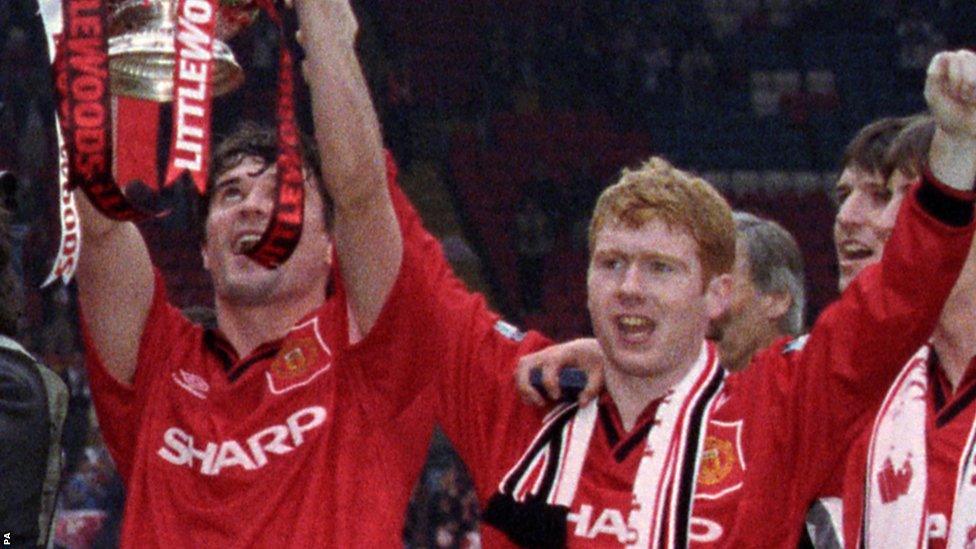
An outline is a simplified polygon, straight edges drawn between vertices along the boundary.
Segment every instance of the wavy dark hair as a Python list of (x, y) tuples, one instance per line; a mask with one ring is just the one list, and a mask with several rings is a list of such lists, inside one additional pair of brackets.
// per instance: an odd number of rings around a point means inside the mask
[(841, 170), (850, 167), (855, 167), (870, 173), (872, 172), (883, 173), (885, 153), (898, 134), (918, 118), (914, 115), (901, 117), (887, 117), (879, 119), (861, 128), (845, 148), (841, 160)]
[[(201, 243), (206, 236), (205, 226), (212, 197), (212, 190), (217, 179), (226, 172), (238, 166), (247, 158), (255, 158), (264, 163), (265, 169), (272, 167), (276, 163), (278, 155), (278, 141), (276, 127), (252, 121), (244, 121), (234, 130), (222, 139), (213, 151), (208, 174), (207, 191), (197, 209), (197, 227)], [(302, 134), (300, 152), (304, 168), (310, 171), (315, 179), (317, 189), (322, 199), (324, 219), (326, 228), (332, 230), (334, 214), (333, 202), (324, 185), (321, 169), (321, 159), (314, 142), (309, 136)]]

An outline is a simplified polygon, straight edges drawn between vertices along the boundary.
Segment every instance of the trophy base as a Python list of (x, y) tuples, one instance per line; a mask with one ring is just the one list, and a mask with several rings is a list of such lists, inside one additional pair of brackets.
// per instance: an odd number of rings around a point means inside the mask
[[(173, 98), (173, 74), (175, 63), (174, 35), (171, 29), (131, 33), (109, 38), (109, 64), (112, 94), (159, 102), (171, 102)], [(211, 82), (214, 97), (230, 92), (243, 83), (244, 75), (231, 50), (224, 42), (215, 39), (213, 45), (213, 56)]]

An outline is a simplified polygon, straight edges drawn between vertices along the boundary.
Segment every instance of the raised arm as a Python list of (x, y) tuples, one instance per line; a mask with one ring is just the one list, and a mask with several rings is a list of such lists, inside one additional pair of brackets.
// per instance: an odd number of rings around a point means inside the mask
[(134, 224), (115, 222), (105, 217), (94, 208), (82, 193), (76, 191), (79, 213), (81, 218), (83, 246), (76, 274), (80, 307), (89, 334), (108, 373), (122, 383), (131, 384), (135, 370), (139, 344), (152, 299), (154, 288), (154, 279), (151, 261), (145, 242)]
[[(973, 235), (973, 196), (970, 192), (976, 172), (973, 159), (976, 154), (976, 105), (971, 90), (976, 81), (976, 56), (964, 51), (937, 56), (931, 65), (925, 93), (938, 128), (929, 152), (929, 173), (906, 197), (880, 263), (864, 269), (839, 299), (821, 314), (804, 346), (797, 344), (765, 351), (747, 370), (735, 375), (752, 393), (765, 397), (782, 421), (767, 448), (793, 463), (794, 481), (787, 481), (798, 506), (808, 504), (829, 474), (841, 463), (850, 444), (861, 430), (908, 359), (928, 340), (968, 255)], [(775, 359), (781, 353), (787, 361)]]
[(935, 56), (929, 66), (925, 89), (925, 97), (936, 123), (936, 129), (929, 152), (929, 165), (934, 177), (957, 190), (970, 191), (976, 178), (976, 53), (964, 50), (955, 52), (944, 52)]
[(348, 289), (350, 302), (361, 332), (365, 335), (375, 323), (397, 276), (402, 259), (403, 249), (400, 231), (386, 184), (386, 168), (378, 120), (354, 48), (358, 25), (347, 0), (297, 0), (295, 4), (307, 57), (303, 69), (310, 89), (316, 141), (321, 155), (324, 182), (335, 204), (336, 213), (334, 234), (343, 278)]

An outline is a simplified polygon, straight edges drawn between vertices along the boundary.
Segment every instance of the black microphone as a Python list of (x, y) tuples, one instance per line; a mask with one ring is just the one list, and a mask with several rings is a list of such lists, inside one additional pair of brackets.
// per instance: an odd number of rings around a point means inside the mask
[[(559, 371), (559, 385), (561, 393), (560, 402), (575, 402), (581, 391), (585, 388), (587, 381), (587, 374), (577, 367), (570, 365)], [(540, 395), (547, 399), (549, 398), (542, 384), (542, 370), (539, 368), (533, 368), (530, 372), (530, 383)]]

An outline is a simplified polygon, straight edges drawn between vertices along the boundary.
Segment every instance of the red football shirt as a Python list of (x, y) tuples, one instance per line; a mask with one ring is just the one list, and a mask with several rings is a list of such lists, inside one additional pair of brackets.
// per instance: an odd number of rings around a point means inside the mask
[(128, 488), (121, 544), (130, 547), (376, 547), (401, 545), (403, 521), (409, 496), (424, 461), (433, 423), (433, 412), (416, 399), (430, 397), (429, 386), (439, 361), (450, 359), (449, 345), (427, 319), (435, 316), (439, 293), (458, 288), (435, 240), (427, 234), (401, 192), (390, 183), (405, 242), (402, 268), (376, 325), (363, 340), (350, 346), (345, 301), (340, 283), (335, 295), (296, 324), (283, 340), (267, 342), (246, 357), (238, 357), (220, 335), (192, 324), (167, 302), (161, 278), (157, 275), (153, 300), (140, 343), (137, 367), (132, 385), (119, 384), (104, 369), (88, 336), (85, 342), (93, 396), (104, 437)]
[[(881, 265), (867, 269), (844, 295), (824, 313), (805, 341), (781, 341), (758, 356), (745, 371), (729, 375), (706, 425), (688, 529), (690, 543), (697, 547), (796, 547), (807, 508), (829, 474), (838, 466), (866, 418), (880, 401), (901, 365), (929, 335), (969, 250), (973, 224), (959, 229), (940, 223), (921, 207), (914, 194), (906, 203)], [(477, 310), (454, 324), (469, 334), (461, 341), (460, 360), (442, 376), (441, 422), (470, 469), (482, 504), (498, 491), (501, 479), (524, 454), (543, 425), (544, 411), (522, 404), (511, 390), (511, 368), (520, 355), (543, 342), (537, 334), (522, 335), (484, 321)], [(602, 445), (599, 421), (589, 447), (578, 491), (565, 525), (569, 547), (621, 547), (633, 487), (625, 482), (634, 464), (606, 458), (613, 453)], [(511, 546), (500, 530), (485, 524), (482, 535), (486, 546)], [(916, 256), (929, 258), (920, 265)]]

